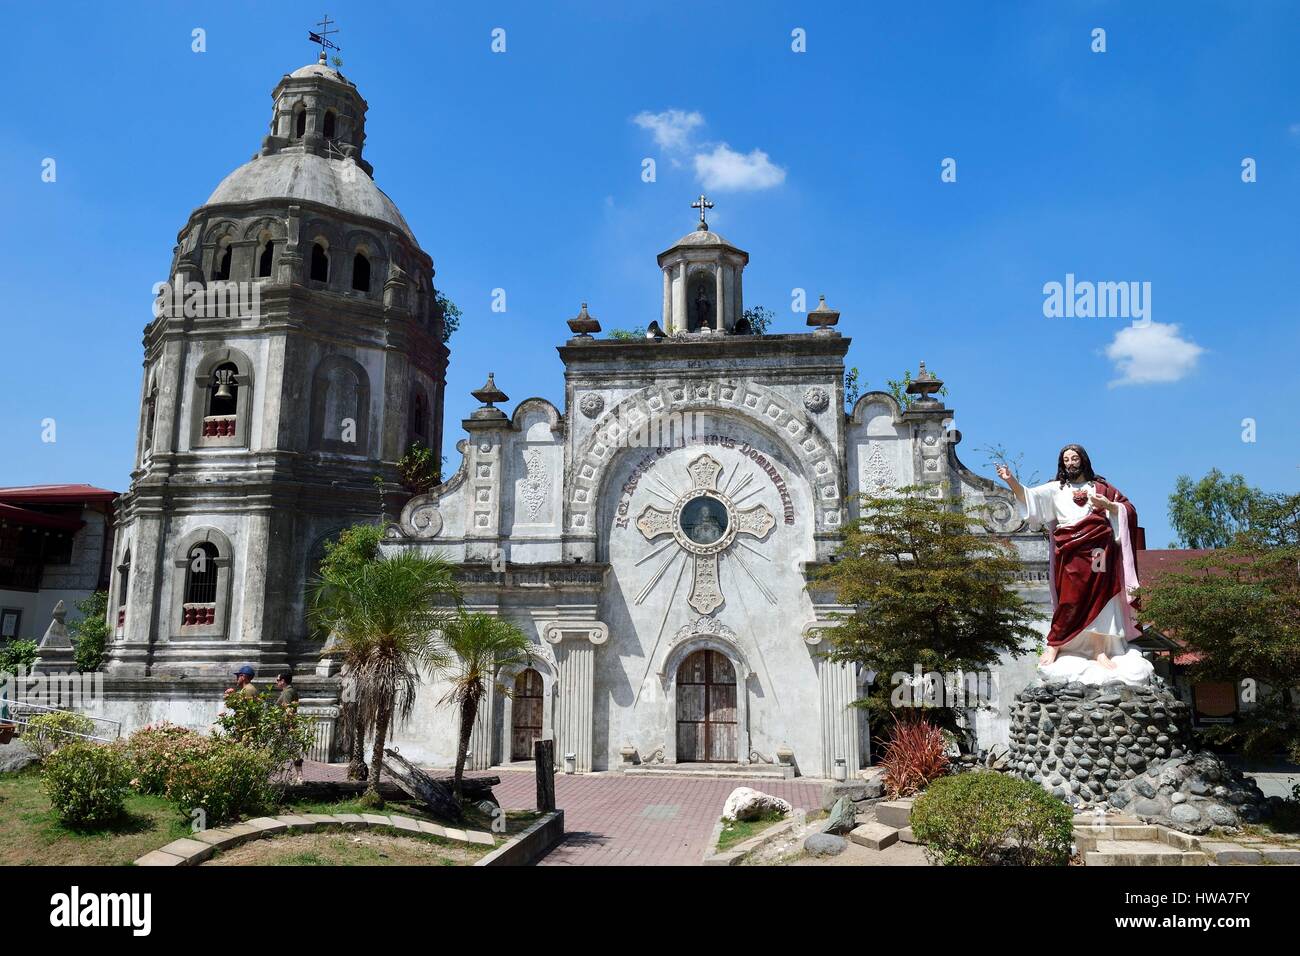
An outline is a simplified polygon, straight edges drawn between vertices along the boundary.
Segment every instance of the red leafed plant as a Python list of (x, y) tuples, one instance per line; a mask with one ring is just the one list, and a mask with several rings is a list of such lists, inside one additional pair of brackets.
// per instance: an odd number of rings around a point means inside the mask
[(886, 790), (891, 799), (918, 794), (932, 781), (946, 774), (949, 766), (945, 738), (941, 729), (922, 718), (900, 721), (895, 716), (893, 733), (880, 763), (885, 768), (884, 781)]

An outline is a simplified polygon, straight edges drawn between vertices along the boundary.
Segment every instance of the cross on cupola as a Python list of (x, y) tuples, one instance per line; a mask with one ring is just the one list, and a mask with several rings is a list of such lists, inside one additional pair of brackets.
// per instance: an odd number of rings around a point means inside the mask
[(706, 210), (714, 207), (714, 203), (708, 199), (704, 194), (701, 194), (698, 199), (691, 204), (691, 208), (695, 208), (700, 210), (700, 220), (697, 231), (707, 232), (709, 228), (706, 219)]
[(322, 20), (316, 24), (318, 31), (309, 31), (309, 40), (320, 45), (321, 49), (318, 61), (324, 65), (327, 61), (326, 49), (332, 49), (341, 52), (341, 48), (327, 38), (331, 35), (339, 33), (338, 29), (329, 29), (330, 25), (338, 22), (331, 20), (326, 13)]

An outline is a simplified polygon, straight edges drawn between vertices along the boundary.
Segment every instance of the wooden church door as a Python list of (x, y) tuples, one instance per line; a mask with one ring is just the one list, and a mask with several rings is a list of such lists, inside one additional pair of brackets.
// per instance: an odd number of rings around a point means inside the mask
[(711, 650), (700, 650), (689, 655), (678, 670), (676, 691), (677, 743), (677, 762), (736, 762), (738, 733), (736, 702), (737, 686), (734, 668), (723, 654)]
[(543, 717), (543, 683), (540, 674), (531, 667), (520, 672), (515, 679), (512, 700), (511, 760), (526, 760), (534, 758), (533, 741), (542, 737)]

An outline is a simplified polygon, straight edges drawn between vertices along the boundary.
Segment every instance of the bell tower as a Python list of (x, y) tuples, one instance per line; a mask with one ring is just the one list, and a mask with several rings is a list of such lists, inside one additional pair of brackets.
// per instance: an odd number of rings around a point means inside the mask
[(367, 103), (350, 79), (327, 64), (323, 48), (319, 60), (281, 77), (274, 89), (270, 130), (254, 158), (227, 176), (179, 232), (167, 281), (158, 283), (153, 319), (145, 328), (139, 435), (130, 489), (120, 500), (109, 615), (108, 671), (112, 676), (227, 676), (241, 663), (267, 668), (314, 664), (320, 645), (308, 622), (306, 592), (327, 541), (348, 525), (393, 517), (406, 497), (395, 463), (415, 444), (441, 459), (443, 394), (448, 357), (432, 262), (391, 199), (374, 183), (372, 165), (363, 158)]

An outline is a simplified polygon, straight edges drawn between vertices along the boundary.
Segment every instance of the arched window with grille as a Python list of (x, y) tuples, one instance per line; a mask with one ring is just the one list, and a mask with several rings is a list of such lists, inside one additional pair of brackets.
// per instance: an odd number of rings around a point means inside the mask
[(225, 636), (230, 598), (231, 546), (225, 535), (215, 528), (195, 530), (183, 538), (175, 554), (176, 576), (171, 587), (173, 635), (178, 638), (216, 638)]

